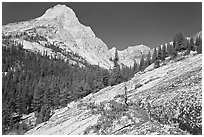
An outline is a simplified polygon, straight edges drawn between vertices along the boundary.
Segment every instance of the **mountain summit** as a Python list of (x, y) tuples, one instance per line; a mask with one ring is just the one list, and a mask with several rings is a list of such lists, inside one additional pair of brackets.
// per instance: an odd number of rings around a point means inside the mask
[[(114, 54), (109, 50), (107, 46), (101, 39), (97, 38), (91, 28), (92, 27), (85, 26), (80, 23), (77, 17), (72, 9), (64, 5), (56, 5), (45, 12), (42, 16), (35, 19), (29, 21), (25, 21), (17, 23), (13, 23), (3, 26), (2, 30), (3, 32), (3, 36), (12, 38), (17, 42), (23, 43), (24, 48), (33, 51), (37, 51), (42, 52), (46, 51), (50, 55), (56, 55), (66, 59), (71, 63), (77, 63), (76, 60), (71, 60), (66, 57), (67, 52), (79, 55), (80, 56), (89, 63), (93, 65), (98, 65), (101, 67), (108, 69), (113, 67), (113, 62), (109, 60)], [(120, 55), (123, 59), (118, 63), (130, 66), (134, 60), (140, 58), (132, 58), (131, 63), (127, 64), (125, 60), (130, 59), (126, 54), (125, 57), (127, 59), (124, 59), (124, 55)], [(48, 45), (52, 45), (58, 48), (58, 51), (53, 51)], [(137, 48), (132, 48), (135, 50), (132, 52), (140, 52)]]
[(70, 8), (64, 5), (59, 5), (59, 4), (55, 6), (54, 7), (47, 10), (44, 14), (44, 15), (38, 18), (39, 20), (42, 19), (50, 19), (57, 18), (61, 16), (64, 16), (67, 20), (74, 21), (78, 21), (78, 20), (73, 10)]

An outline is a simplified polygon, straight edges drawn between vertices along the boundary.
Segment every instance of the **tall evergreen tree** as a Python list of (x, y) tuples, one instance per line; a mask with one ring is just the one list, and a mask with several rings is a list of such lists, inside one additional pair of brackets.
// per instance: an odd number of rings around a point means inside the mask
[(121, 74), (119, 71), (115, 71), (111, 73), (110, 77), (108, 82), (110, 86), (112, 86), (120, 83), (124, 81), (124, 76), (122, 75)]
[(189, 48), (191, 51), (195, 51), (195, 46), (193, 37), (191, 37), (190, 42)]
[(157, 52), (155, 47), (153, 50), (152, 58), (151, 59), (151, 63), (154, 63), (155, 62), (157, 57)]
[(137, 63), (134, 59), (133, 71), (135, 73), (139, 72), (138, 71), (138, 68)]
[(182, 51), (183, 51), (187, 49), (188, 47), (188, 41), (185, 37), (182, 43), (182, 49), (181, 47)]
[(202, 41), (201, 37), (197, 37), (199, 38), (196, 38), (196, 43), (195, 44), (197, 53), (200, 54), (202, 53)]
[(178, 53), (176, 49), (175, 49), (173, 45), (172, 48), (171, 59), (173, 59), (177, 57)]
[(191, 41), (187, 42), (187, 50), (185, 51), (184, 56), (189, 55), (191, 50), (191, 46), (190, 42)]
[(117, 48), (115, 51), (115, 56), (113, 60), (114, 61), (114, 65), (116, 65), (119, 59), (118, 54)]
[(167, 47), (166, 45), (167, 49), (166, 53), (167, 51), (167, 56), (171, 56), (172, 52), (173, 48), (172, 50), (172, 45), (169, 43), (167, 43)]
[(157, 59), (162, 60), (162, 55), (161, 46), (158, 46), (157, 57)]
[(39, 111), (40, 111), (41, 105), (43, 102), (43, 95), (45, 91), (45, 84), (43, 78), (40, 78), (40, 79), (37, 85), (36, 86), (34, 93), (34, 100), (35, 108)]
[(115, 56), (113, 60), (114, 64), (114, 67), (118, 72), (120, 68), (119, 67), (118, 60), (119, 62), (118, 52), (116, 48), (115, 52)]
[(145, 60), (146, 66), (147, 68), (151, 63), (150, 52), (149, 52), (146, 57), (146, 62)]
[(142, 54), (140, 61), (140, 65), (139, 70), (142, 71), (145, 69), (145, 64), (144, 55)]
[(159, 68), (160, 66), (160, 62), (158, 58), (156, 58), (156, 61), (154, 63), (154, 68)]
[(161, 60), (164, 61), (166, 57), (166, 46), (164, 44), (161, 49)]
[(180, 32), (176, 34), (175, 33), (173, 40), (173, 47), (175, 50), (180, 52), (180, 51), (184, 49), (185, 51), (184, 39), (185, 41), (185, 39), (182, 33)]

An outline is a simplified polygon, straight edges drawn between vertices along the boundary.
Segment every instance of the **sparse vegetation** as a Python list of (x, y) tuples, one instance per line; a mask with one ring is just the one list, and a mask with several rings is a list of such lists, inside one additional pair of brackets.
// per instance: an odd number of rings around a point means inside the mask
[[(87, 134), (92, 131), (93, 132), (100, 135), (107, 135), (112, 133), (114, 129), (112, 129), (113, 127), (114, 121), (120, 120), (122, 117), (123, 116), (127, 115), (128, 108), (125, 104), (124, 102), (117, 102), (114, 100), (112, 100), (107, 102), (105, 103), (106, 104), (102, 103), (94, 107), (92, 107), (92, 114), (97, 115), (101, 115), (98, 119), (97, 124), (96, 124), (93, 126), (88, 127), (84, 133), (85, 134)], [(124, 97), (122, 96), (117, 96), (114, 98), (120, 98), (124, 99)]]
[[(170, 99), (168, 102), (167, 98), (164, 103), (154, 103), (151, 107), (151, 117), (162, 124), (177, 125), (181, 129), (190, 133), (191, 134), (202, 134), (202, 115), (201, 117), (202, 109), (202, 105), (198, 102), (200, 102), (200, 98), (197, 97), (203, 92), (199, 91), (192, 91), (190, 87), (191, 87), (191, 85), (199, 84), (201, 81), (200, 75), (197, 74), (201, 73), (197, 70), (195, 70), (190, 73), (178, 77), (174, 80), (170, 80), (174, 83), (168, 84), (170, 83), (166, 83), (166, 87), (165, 85), (161, 85), (160, 88), (156, 88), (158, 89), (157, 93), (163, 95), (165, 99), (164, 95), (169, 96), (167, 95), (171, 92), (175, 94), (178, 87), (180, 88), (185, 87), (186, 87), (187, 91), (179, 91), (175, 97)], [(185, 84), (188, 83), (190, 84)]]

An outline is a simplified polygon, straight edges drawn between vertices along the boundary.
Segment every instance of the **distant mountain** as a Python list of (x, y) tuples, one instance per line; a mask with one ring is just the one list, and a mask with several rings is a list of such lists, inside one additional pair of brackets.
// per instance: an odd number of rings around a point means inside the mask
[[(32, 51), (44, 52), (46, 51), (48, 55), (55, 56), (63, 58), (71, 63), (76, 64), (80, 60), (86, 61), (93, 65), (99, 65), (104, 68), (108, 69), (113, 67), (113, 62), (109, 60), (112, 57), (114, 57), (114, 49), (109, 50), (105, 43), (100, 39), (96, 37), (94, 33), (90, 27), (82, 25), (72, 9), (64, 5), (57, 5), (52, 8), (48, 9), (42, 16), (32, 20), (15, 23), (12, 23), (2, 26), (3, 39), (15, 40), (15, 41), (23, 44), (24, 49), (28, 49)], [(119, 51), (119, 55), (120, 61), (118, 62), (128, 66), (133, 65), (134, 59), (138, 60), (142, 53), (148, 53), (149, 48), (143, 45), (134, 46), (122, 51)], [(82, 58), (74, 57), (73, 55), (71, 59), (70, 53), (72, 55), (76, 54)]]
[[(142, 44), (140, 45), (139, 45), (128, 47), (128, 48), (121, 51), (118, 50), (119, 61), (119, 64), (124, 64), (124, 65), (129, 67), (134, 65), (134, 59), (138, 64), (140, 61), (140, 57), (141, 59), (142, 54), (146, 55), (150, 52), (150, 48)], [(114, 58), (115, 54), (115, 52), (117, 49), (114, 47), (108, 51), (112, 52), (111, 53), (111, 57)]]

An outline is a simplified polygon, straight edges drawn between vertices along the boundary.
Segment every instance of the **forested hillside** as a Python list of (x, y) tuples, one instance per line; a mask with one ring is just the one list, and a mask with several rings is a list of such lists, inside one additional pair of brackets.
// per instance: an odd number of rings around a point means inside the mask
[(22, 45), (14, 42), (15, 41), (6, 41), (7, 45), (2, 47), (2, 91), (3, 113), (2, 117), (3, 123), (3, 131), (7, 131), (13, 129), (19, 129), (19, 123), (21, 119), (22, 114), (28, 114), (35, 111), (37, 119), (36, 124), (47, 121), (52, 114), (51, 111), (60, 107), (66, 106), (70, 101), (76, 100), (85, 96), (91, 93), (94, 93), (105, 87), (109, 85), (114, 85), (129, 79), (135, 73), (133, 69), (126, 67), (118, 70), (114, 69), (110, 71), (103, 69), (98, 66), (92, 66), (84, 63), (85, 67), (81, 67), (78, 65), (69, 64), (62, 59), (54, 58), (50, 56), (44, 55), (40, 53), (34, 53), (24, 49)]

